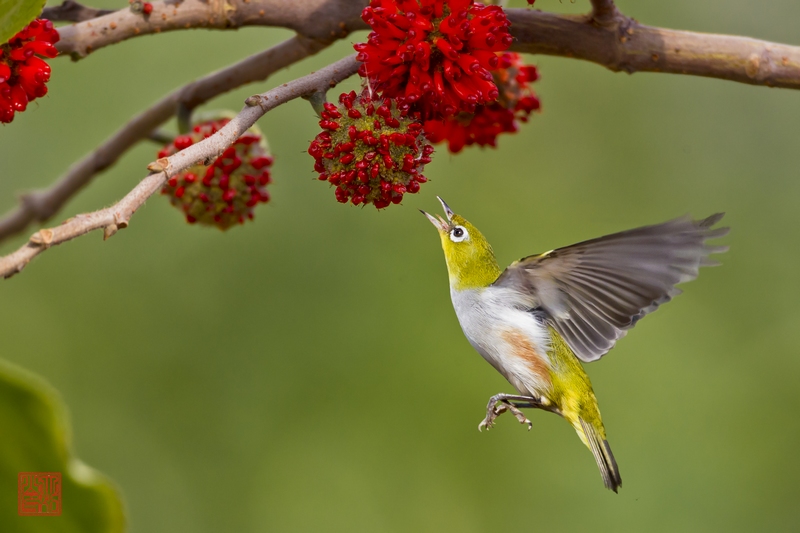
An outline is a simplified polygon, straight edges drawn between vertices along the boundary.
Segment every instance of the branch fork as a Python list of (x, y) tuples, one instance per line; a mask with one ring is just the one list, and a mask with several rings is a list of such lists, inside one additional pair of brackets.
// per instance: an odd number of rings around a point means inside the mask
[[(158, 127), (182, 108), (189, 110), (210, 99), (243, 84), (265, 79), (272, 73), (313, 54), (355, 30), (369, 29), (359, 17), (368, 0), (173, 0), (153, 2), (154, 11), (148, 16), (125, 9), (105, 14), (68, 0), (47, 12), (52, 19), (80, 21), (58, 29), (62, 40), (56, 45), (61, 53), (78, 59), (97, 49), (137, 36), (187, 28), (232, 29), (247, 25), (276, 26), (293, 29), (298, 35), (281, 44), (176, 90), (130, 121), (93, 152), (75, 164), (48, 189), (22, 194), (18, 207), (0, 219), (0, 241), (24, 230), (32, 221), (44, 221), (58, 211), (62, 205), (137, 142), (157, 134)], [(708, 34), (645, 26), (619, 12), (612, 0), (592, 0), (592, 13), (580, 16), (554, 14), (530, 9), (506, 9), (515, 41), (512, 51), (570, 57), (595, 62), (613, 71), (674, 73), (710, 77), (755, 85), (800, 89), (800, 47), (737, 36)], [(49, 247), (102, 227), (106, 239), (128, 225), (130, 217), (143, 202), (162, 187), (168, 173), (176, 173), (197, 162), (213, 160), (264, 113), (291, 99), (323, 92), (354, 73), (358, 63), (350, 56), (319, 71), (262, 94), (249, 97), (239, 115), (215, 135), (172, 156), (149, 164), (151, 173), (114, 206), (69, 219), (60, 226), (35, 232), (24, 247), (0, 259), (0, 276), (9, 276), (21, 270), (31, 259)]]
[(256, 96), (259, 100), (259, 106), (247, 106), (215, 134), (169, 157), (160, 159), (147, 166), (158, 171), (147, 176), (129, 193), (113, 206), (69, 219), (59, 226), (39, 230), (30, 237), (29, 241), (15, 252), (0, 259), (0, 276), (9, 277), (19, 272), (36, 256), (51, 247), (97, 229), (103, 229), (105, 239), (111, 237), (120, 229), (127, 227), (131, 216), (152, 195), (161, 189), (168, 178), (168, 173), (177, 173), (201, 161), (217, 157), (252, 126), (265, 113), (282, 104), (338, 83), (356, 73), (359, 65), (353, 54), (315, 72)]
[(621, 16), (612, 0), (591, 0), (592, 7), (591, 18), (592, 22), (602, 27), (610, 27), (616, 24)]

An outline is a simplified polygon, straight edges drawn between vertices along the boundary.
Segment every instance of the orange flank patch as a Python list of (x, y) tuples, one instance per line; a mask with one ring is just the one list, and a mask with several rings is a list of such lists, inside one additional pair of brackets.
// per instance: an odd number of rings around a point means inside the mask
[(507, 330), (502, 333), (502, 337), (511, 347), (514, 355), (526, 361), (531, 371), (545, 383), (551, 384), (550, 373), (546, 362), (541, 355), (537, 353), (533, 345), (527, 336), (523, 333), (517, 330)]

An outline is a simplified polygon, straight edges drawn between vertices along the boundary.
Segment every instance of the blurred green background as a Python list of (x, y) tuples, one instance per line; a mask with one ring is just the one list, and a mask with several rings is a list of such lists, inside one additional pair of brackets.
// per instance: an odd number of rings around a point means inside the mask
[[(501, 137), (498, 150), (468, 149), (456, 157), (439, 149), (420, 194), (382, 212), (339, 205), (328, 186), (315, 181), (306, 147), (319, 129), (309, 104), (295, 100), (260, 120), (276, 156), (271, 203), (258, 209), (254, 223), (227, 232), (188, 226), (164, 198), (154, 197), (133, 217), (131, 227), (104, 243), (99, 232), (48, 251), (18, 276), (0, 284), (0, 356), (42, 375), (61, 392), (70, 410), (77, 454), (123, 487), (133, 533), (172, 531), (601, 531), (788, 531), (800, 522), (798, 304), (800, 246), (800, 93), (708, 79), (660, 74), (615, 74), (593, 64), (562, 58), (532, 57), (543, 75), (537, 86), (545, 110), (516, 135)], [(512, 388), (466, 343), (452, 310), (438, 236), (416, 209), (438, 210), (437, 194), (486, 233), (502, 262), (603, 234), (690, 213), (700, 217), (723, 209), (732, 228), (722, 268), (704, 270), (679, 298), (639, 324), (603, 361), (588, 366), (625, 484), (618, 495), (605, 491), (593, 460), (566, 422), (536, 411), (530, 434), (509, 417), (487, 434), (476, 431), (489, 395)], [(49, 94), (0, 131), (0, 211), (11, 209), (19, 191), (47, 185), (137, 112), (176, 87), (290, 36), (285, 30), (254, 28), (236, 32), (187, 31), (135, 39), (97, 52), (79, 63), (55, 59)], [(618, 7), (643, 23), (799, 44), (800, 4), (793, 0), (636, 2), (621, 0)], [(66, 206), (56, 221), (115, 202), (142, 178), (158, 147), (142, 143)], [(314, 70), (349, 52), (360, 33), (262, 84), (234, 91), (206, 107), (240, 109), (244, 97)], [(537, 0), (537, 8), (562, 12), (588, 12), (588, 1)], [(19, 238), (0, 247), (6, 254), (25, 240)]]

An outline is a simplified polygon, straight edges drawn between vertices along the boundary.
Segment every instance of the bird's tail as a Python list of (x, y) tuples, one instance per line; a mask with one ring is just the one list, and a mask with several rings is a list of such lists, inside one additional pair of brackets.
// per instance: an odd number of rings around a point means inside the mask
[(622, 484), (620, 473), (615, 459), (607, 441), (601, 434), (602, 430), (596, 427), (582, 418), (578, 417), (578, 424), (573, 425), (584, 443), (591, 450), (602, 476), (605, 487), (612, 490), (616, 493)]

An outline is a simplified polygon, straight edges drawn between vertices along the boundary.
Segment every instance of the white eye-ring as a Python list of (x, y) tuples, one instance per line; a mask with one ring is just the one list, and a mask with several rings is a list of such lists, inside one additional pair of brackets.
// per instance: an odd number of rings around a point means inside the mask
[(460, 225), (454, 227), (449, 234), (451, 241), (456, 242), (461, 242), (469, 239), (469, 235), (467, 229)]

